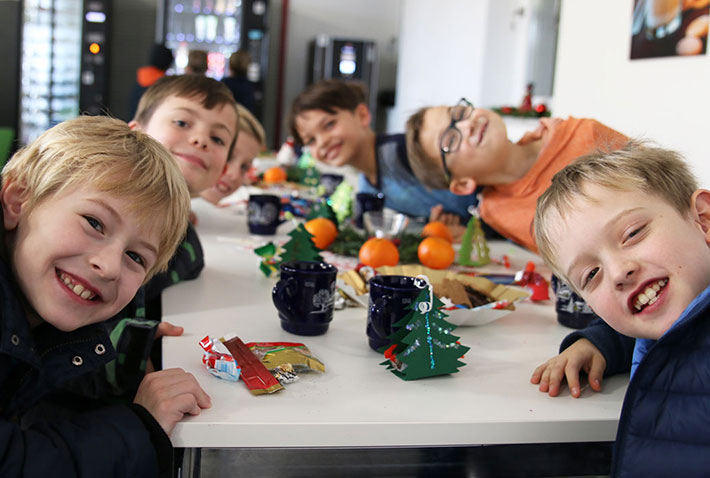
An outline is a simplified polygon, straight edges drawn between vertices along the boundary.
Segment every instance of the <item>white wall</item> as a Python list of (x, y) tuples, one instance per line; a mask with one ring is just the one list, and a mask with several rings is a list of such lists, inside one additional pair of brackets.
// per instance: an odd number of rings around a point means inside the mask
[(392, 132), (403, 131), (406, 119), (420, 107), (435, 104), (452, 104), (463, 96), (477, 105), (488, 106), (519, 103), (524, 94), (525, 59), (527, 30), (525, 12), (522, 16), (514, 13), (527, 4), (527, 0), (439, 0), (435, 2), (427, 0), (404, 0), (400, 33), (396, 104), (388, 120), (388, 130)]
[(710, 106), (710, 59), (708, 55), (637, 60), (629, 61), (632, 2), (615, 0), (575, 1), (567, 0), (562, 2), (561, 20), (552, 111), (557, 116), (593, 117), (628, 135), (647, 137), (665, 146), (683, 152), (694, 168), (704, 186), (710, 186), (710, 142), (707, 135)]
[[(284, 120), (293, 99), (306, 87), (308, 48), (309, 42), (319, 34), (374, 40), (377, 44), (380, 71), (378, 90), (395, 87), (397, 54), (396, 42), (400, 24), (401, 0), (358, 0), (354, 1), (328, 0), (291, 0), (289, 3), (285, 76), (282, 108)], [(282, 137), (286, 137), (286, 122), (282, 121)], [(274, 32), (273, 41), (278, 41), (278, 32)], [(274, 73), (278, 66), (274, 65)]]

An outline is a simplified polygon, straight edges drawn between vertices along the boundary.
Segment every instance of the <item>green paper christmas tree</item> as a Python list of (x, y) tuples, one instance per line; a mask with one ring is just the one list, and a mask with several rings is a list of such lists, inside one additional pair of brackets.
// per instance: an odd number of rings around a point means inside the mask
[(306, 230), (303, 224), (300, 224), (294, 229), (287, 234), (292, 238), (282, 246), (283, 250), (281, 254), (281, 262), (290, 261), (315, 261), (322, 262), (323, 260), (312, 240), (313, 235)]
[(352, 216), (353, 212), (353, 186), (344, 181), (338, 185), (333, 193), (328, 199), (328, 203), (332, 209), (336, 217), (339, 224), (343, 224), (346, 219)]
[(474, 214), (469, 221), (461, 241), (461, 245), (459, 251), (458, 263), (462, 265), (473, 266), (482, 266), (490, 263), (490, 251), (483, 231), (478, 216)]
[(401, 320), (393, 325), (396, 331), (389, 337), (393, 343), (385, 350), (385, 356), (389, 359), (381, 363), (403, 380), (412, 380), (457, 372), (458, 368), (466, 364), (459, 360), (470, 348), (457, 343), (459, 338), (451, 333), (457, 327), (444, 319), (449, 316), (440, 309), (444, 304), (434, 295), (430, 284), (422, 279), (424, 287), (411, 307), (411, 311)]

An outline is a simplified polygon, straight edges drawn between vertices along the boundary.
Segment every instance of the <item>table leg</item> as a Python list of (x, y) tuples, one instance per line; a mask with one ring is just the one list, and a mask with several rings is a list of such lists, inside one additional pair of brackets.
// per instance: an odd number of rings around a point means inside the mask
[[(201, 458), (201, 448), (186, 448), (179, 450), (183, 452), (183, 455), (180, 466), (176, 471), (176, 478), (200, 478)], [(176, 448), (176, 454), (178, 451)]]

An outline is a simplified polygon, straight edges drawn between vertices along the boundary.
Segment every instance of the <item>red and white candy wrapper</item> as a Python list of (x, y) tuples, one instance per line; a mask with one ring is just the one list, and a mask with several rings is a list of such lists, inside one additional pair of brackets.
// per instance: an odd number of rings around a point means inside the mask
[(241, 373), (241, 368), (225, 346), (220, 340), (207, 336), (199, 342), (204, 351), (202, 359), (209, 372), (219, 378), (230, 381), (238, 381)]

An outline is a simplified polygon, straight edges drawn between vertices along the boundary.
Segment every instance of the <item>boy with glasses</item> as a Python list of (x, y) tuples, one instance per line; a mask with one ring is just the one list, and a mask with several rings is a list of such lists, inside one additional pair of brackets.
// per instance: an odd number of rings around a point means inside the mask
[(290, 130), (297, 143), (308, 147), (313, 157), (326, 164), (339, 167), (349, 165), (361, 172), (358, 186), (359, 192), (372, 193), (385, 193), (385, 206), (411, 216), (430, 216), (431, 209), (437, 207), (436, 211), (445, 211), (458, 222), (469, 217), (468, 208), (477, 203), (475, 196), (457, 197), (445, 188), (438, 190), (427, 189), (414, 175), (408, 161), (404, 134), (376, 135), (370, 126), (371, 116), (367, 103), (365, 90), (361, 84), (339, 80), (324, 80), (309, 87), (297, 96), (292, 105), (289, 117)]
[(479, 209), (482, 220), (502, 235), (533, 251), (537, 251), (533, 235), (532, 223), (537, 199), (549, 185), (554, 174), (576, 158), (599, 148), (613, 150), (628, 142), (626, 137), (594, 120), (571, 118), (565, 120), (544, 118), (536, 130), (528, 132), (516, 143), (509, 141), (505, 124), (501, 116), (491, 111), (475, 107), (463, 97), (455, 106), (423, 107), (408, 119), (406, 127), (407, 152), (412, 169), (419, 180), (427, 187), (450, 190), (454, 194), (469, 197), (482, 186), (482, 199)]

